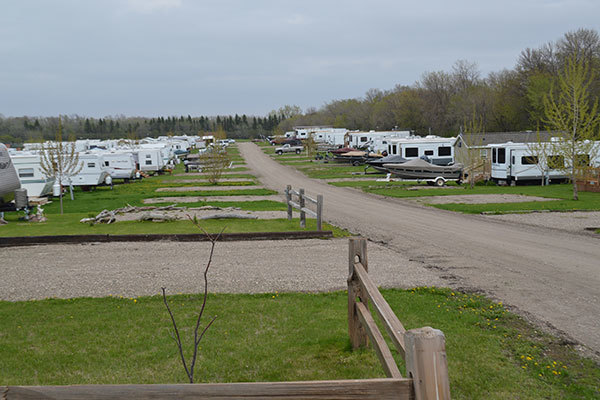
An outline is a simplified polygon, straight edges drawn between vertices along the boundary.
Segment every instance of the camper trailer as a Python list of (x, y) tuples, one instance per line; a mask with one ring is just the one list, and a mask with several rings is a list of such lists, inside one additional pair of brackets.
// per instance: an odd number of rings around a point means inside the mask
[(388, 140), (388, 155), (399, 155), (409, 160), (426, 156), (433, 165), (448, 165), (453, 164), (455, 160), (454, 153), (454, 149), (455, 137), (445, 138), (431, 135), (424, 137), (418, 136), (398, 139), (394, 138)]
[(154, 148), (139, 148), (134, 152), (137, 156), (138, 170), (146, 172), (155, 172), (160, 171), (164, 167), (162, 155), (160, 149)]
[(81, 166), (81, 170), (75, 175), (64, 177), (61, 182), (62, 186), (67, 186), (71, 185), (76, 186), (80, 186), (86, 188), (101, 185), (108, 182), (107, 179), (109, 175), (107, 171), (103, 169), (104, 160), (102, 155), (91, 152), (86, 152), (84, 153), (79, 153), (79, 165)]
[(359, 149), (369, 149), (374, 152), (383, 153), (384, 151), (388, 151), (388, 146), (391, 139), (398, 139), (410, 137), (410, 131), (371, 131), (367, 132), (351, 132), (347, 134), (348, 141), (346, 146)]
[(22, 187), (26, 189), (29, 197), (41, 197), (52, 193), (52, 188), (55, 181), (54, 177), (48, 177), (44, 175), (41, 166), (41, 156), (35, 152), (26, 152), (24, 151), (11, 154), (11, 158), (16, 170)]
[[(493, 144), (488, 146), (491, 150), (492, 163), (491, 164), (491, 178), (494, 182), (502, 184), (516, 184), (517, 182), (540, 181), (544, 177), (549, 181), (557, 181), (564, 180), (568, 178), (566, 170), (561, 168), (557, 168), (557, 165), (565, 165), (565, 161), (563, 157), (552, 150), (552, 143), (548, 142), (539, 144), (529, 143), (516, 143), (509, 142), (501, 144)], [(582, 154), (581, 158), (588, 166), (597, 167), (600, 165), (600, 142), (596, 142), (596, 150), (591, 154)], [(543, 151), (535, 151), (534, 146), (542, 146)]]
[(7, 207), (14, 199), (15, 195), (15, 191), (21, 187), (15, 168), (4, 144), (0, 144), (0, 210)]
[(108, 152), (98, 152), (98, 154), (102, 156), (102, 168), (110, 175), (112, 179), (126, 179), (124, 180), (135, 178), (136, 166), (136, 161), (131, 151), (123, 150), (115, 150)]

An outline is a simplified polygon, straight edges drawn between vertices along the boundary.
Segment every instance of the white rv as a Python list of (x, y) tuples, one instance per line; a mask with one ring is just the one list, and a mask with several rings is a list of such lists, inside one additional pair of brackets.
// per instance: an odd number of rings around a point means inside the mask
[(139, 148), (134, 152), (134, 156), (137, 155), (138, 170), (146, 172), (155, 172), (160, 171), (164, 167), (162, 155), (160, 149), (154, 148)]
[(20, 188), (20, 183), (15, 169), (6, 147), (0, 143), (0, 209), (1, 209), (13, 200), (15, 196), (14, 191)]
[(114, 150), (107, 152), (99, 152), (98, 154), (102, 156), (102, 168), (110, 175), (112, 179), (130, 179), (135, 178), (136, 168), (136, 161), (131, 151), (123, 150)]
[[(563, 157), (555, 153), (552, 149), (552, 143), (548, 142), (540, 145), (533, 143), (516, 143), (509, 142), (501, 144), (492, 144), (488, 146), (491, 150), (492, 159), (491, 168), (491, 179), (497, 183), (514, 184), (518, 182), (535, 181), (540, 181), (544, 177), (550, 181), (564, 180), (568, 178), (567, 174), (565, 169), (556, 168), (557, 165), (565, 165), (565, 161)], [(600, 155), (596, 150), (593, 155), (587, 154), (582, 154), (581, 157), (589, 166), (596, 167), (600, 166)], [(533, 146), (541, 146), (545, 151), (535, 151)], [(596, 148), (600, 150), (600, 142), (596, 142)]]
[(41, 197), (52, 193), (52, 188), (55, 181), (54, 177), (46, 177), (43, 173), (41, 167), (41, 157), (38, 153), (21, 151), (23, 152), (16, 152), (11, 154), (11, 158), (16, 170), (22, 187), (26, 189), (29, 197)]
[(377, 152), (381, 153), (388, 150), (388, 146), (391, 139), (396, 139), (407, 138), (411, 135), (410, 131), (371, 131), (367, 132), (351, 132), (347, 134), (348, 140), (347, 147), (369, 149), (373, 152)]
[(430, 136), (422, 137), (417, 136), (405, 138), (393, 138), (388, 140), (388, 155), (399, 155), (409, 160), (419, 158), (424, 156), (428, 157), (431, 163), (437, 165), (448, 165), (454, 163), (455, 159), (454, 146), (456, 139), (455, 137), (447, 138), (429, 135)]
[(109, 175), (107, 171), (103, 169), (104, 160), (102, 155), (90, 152), (86, 152), (84, 153), (79, 153), (79, 165), (81, 166), (81, 170), (75, 175), (63, 178), (61, 182), (63, 186), (70, 186), (68, 185), (87, 187), (96, 186), (108, 183), (107, 179)]

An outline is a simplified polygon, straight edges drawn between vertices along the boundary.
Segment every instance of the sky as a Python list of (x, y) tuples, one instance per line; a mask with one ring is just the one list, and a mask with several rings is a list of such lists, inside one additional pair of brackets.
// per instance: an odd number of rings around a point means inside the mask
[(318, 108), (333, 100), (362, 97), (370, 88), (387, 90), (399, 85), (412, 85), (427, 71), (449, 71), (457, 59), (477, 63), (483, 77), (491, 72), (514, 68), (520, 52), (528, 47), (536, 48), (579, 28), (600, 29), (600, 0), (411, 0), (343, 0), (49, 0), (3, 1), (0, 10), (0, 114), (6, 116), (34, 116), (77, 115), (92, 117), (118, 116), (223, 115), (264, 115), (285, 105)]

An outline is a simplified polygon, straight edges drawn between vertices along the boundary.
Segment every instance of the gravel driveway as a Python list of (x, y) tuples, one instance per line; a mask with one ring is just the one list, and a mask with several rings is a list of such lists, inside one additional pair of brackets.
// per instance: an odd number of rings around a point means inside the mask
[[(149, 243), (104, 243), (77, 245), (51, 245), (5, 248), (1, 249), (3, 262), (0, 267), (0, 299), (14, 301), (52, 297), (65, 298), (88, 296), (95, 297), (118, 295), (129, 297), (159, 294), (161, 286), (166, 286), (169, 293), (188, 293), (199, 292), (202, 284), (202, 271), (207, 260), (210, 243), (153, 242)], [(345, 289), (348, 270), (348, 239), (334, 239), (326, 240), (304, 240), (221, 242), (216, 245), (214, 259), (209, 274), (209, 291), (214, 292), (243, 293), (259, 293), (279, 291), (303, 291), (312, 292)], [(442, 281), (432, 271), (424, 270), (421, 264), (409, 261), (395, 252), (375, 243), (368, 243), (369, 267), (375, 282), (385, 287), (410, 287), (428, 285), (442, 285)]]

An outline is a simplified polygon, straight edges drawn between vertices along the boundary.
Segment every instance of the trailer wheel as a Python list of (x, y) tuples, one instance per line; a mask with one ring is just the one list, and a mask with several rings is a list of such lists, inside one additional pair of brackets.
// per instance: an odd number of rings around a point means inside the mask
[(352, 164), (354, 166), (359, 166), (360, 164), (360, 162), (358, 161), (353, 161)]
[(445, 184), (445, 180), (442, 178), (437, 178), (435, 181), (435, 185), (438, 187), (443, 187)]

